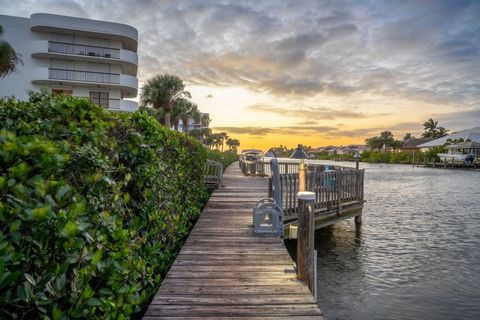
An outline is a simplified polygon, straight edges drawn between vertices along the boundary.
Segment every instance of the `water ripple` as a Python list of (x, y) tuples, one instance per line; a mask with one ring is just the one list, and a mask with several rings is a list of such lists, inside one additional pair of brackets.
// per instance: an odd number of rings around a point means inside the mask
[(480, 319), (480, 172), (442, 169), (414, 168), (404, 165), (366, 165), (365, 195), (366, 201), (361, 229), (357, 231), (351, 220), (317, 231), (315, 244), (318, 251), (318, 281), (319, 303), (327, 319), (331, 320), (338, 319), (436, 319), (440, 320), (455, 319)]

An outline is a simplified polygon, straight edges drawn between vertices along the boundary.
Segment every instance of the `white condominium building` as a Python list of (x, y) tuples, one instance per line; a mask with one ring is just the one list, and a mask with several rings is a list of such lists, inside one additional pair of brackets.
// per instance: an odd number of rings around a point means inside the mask
[(39, 91), (42, 87), (54, 94), (71, 95), (90, 98), (94, 102), (111, 110), (133, 111), (138, 109), (138, 103), (129, 99), (137, 97), (138, 88), (137, 72), (138, 68), (138, 31), (133, 27), (123, 24), (50, 14), (38, 13), (26, 18), (0, 15), (0, 24), (3, 28), (2, 40), (6, 40), (21, 57), (23, 64), (17, 64), (17, 70), (0, 80), (0, 97), (13, 96), (22, 100), (28, 98), (28, 91)]
[[(209, 127), (196, 122), (195, 119), (189, 117), (187, 127), (184, 127), (183, 122), (184, 121), (179, 121), (178, 126), (179, 127), (175, 129), (178, 131), (183, 132), (189, 132), (193, 130), (203, 129), (207, 127)], [(200, 115), (204, 115), (209, 116), (209, 114), (207, 113), (200, 113)]]

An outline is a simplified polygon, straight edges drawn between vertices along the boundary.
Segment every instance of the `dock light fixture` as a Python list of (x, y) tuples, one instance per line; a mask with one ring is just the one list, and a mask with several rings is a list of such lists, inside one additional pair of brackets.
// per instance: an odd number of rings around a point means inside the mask
[(299, 143), (298, 146), (291, 155), (290, 158), (293, 159), (300, 159), (301, 161), (299, 167), (299, 191), (306, 191), (306, 168), (304, 160), (305, 159), (309, 158), (308, 157), (307, 153), (303, 150), (303, 146)]
[(354, 156), (354, 157), (356, 164), (356, 168), (358, 171), (359, 167), (359, 161), (361, 157), (359, 153), (360, 152), (356, 152)]

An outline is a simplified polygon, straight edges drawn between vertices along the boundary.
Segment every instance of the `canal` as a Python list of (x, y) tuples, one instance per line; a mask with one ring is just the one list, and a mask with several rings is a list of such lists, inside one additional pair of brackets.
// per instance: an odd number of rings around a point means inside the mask
[[(380, 319), (480, 319), (480, 172), (476, 171), (423, 168), (413, 168), (409, 165), (365, 164), (360, 165), (366, 169), (365, 182), (365, 196), (366, 202), (363, 213), (363, 223), (357, 231), (353, 221), (347, 221), (317, 231), (315, 235), (315, 246), (318, 251), (318, 301), (326, 319), (359, 319), (363, 320)], [(286, 241), (287, 246), (294, 256), (294, 241)], [(354, 163), (342, 163), (346, 166), (354, 166)]]

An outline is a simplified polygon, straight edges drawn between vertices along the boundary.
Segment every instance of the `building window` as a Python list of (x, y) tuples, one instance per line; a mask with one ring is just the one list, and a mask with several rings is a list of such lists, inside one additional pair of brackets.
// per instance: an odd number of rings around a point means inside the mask
[(52, 89), (52, 95), (55, 96), (59, 95), (64, 96), (72, 96), (73, 94), (73, 90), (61, 89)]
[(103, 92), (95, 91), (91, 91), (90, 94), (90, 98), (93, 103), (109, 108), (109, 92)]

